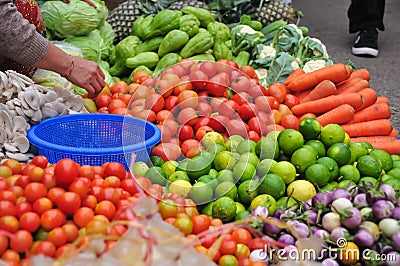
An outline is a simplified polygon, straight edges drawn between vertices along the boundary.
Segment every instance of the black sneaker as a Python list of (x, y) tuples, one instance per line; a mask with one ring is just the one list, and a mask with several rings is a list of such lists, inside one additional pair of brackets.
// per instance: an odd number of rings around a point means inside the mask
[(371, 56), (374, 57), (378, 56), (379, 51), (377, 42), (378, 36), (378, 31), (374, 28), (367, 28), (369, 29), (362, 30), (358, 35), (352, 48), (352, 53), (355, 55)]

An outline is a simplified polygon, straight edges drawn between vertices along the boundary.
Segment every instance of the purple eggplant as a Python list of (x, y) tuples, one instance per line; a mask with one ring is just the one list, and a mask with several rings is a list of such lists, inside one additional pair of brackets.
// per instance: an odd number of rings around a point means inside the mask
[(382, 246), (381, 253), (385, 254), (389, 254), (387, 253), (394, 251), (394, 248), (391, 246), (388, 245), (383, 247)]
[(383, 235), (390, 238), (395, 233), (400, 231), (400, 224), (398, 220), (391, 218), (385, 218), (381, 220), (378, 225), (380, 230), (382, 231)]
[(331, 205), (331, 211), (339, 213), (349, 208), (353, 207), (353, 203), (348, 199), (344, 198), (341, 198), (334, 200)]
[(254, 217), (267, 218), (268, 216), (268, 209), (266, 207), (260, 206), (255, 207), (252, 211), (251, 214)]
[(295, 211), (288, 209), (284, 211), (283, 212), (280, 216), (281, 217), (277, 217), (281, 220), (287, 220), (292, 219), (297, 217), (297, 213)]
[(309, 210), (304, 212), (304, 216), (306, 217), (306, 222), (307, 222), (311, 225), (316, 225), (318, 221), (318, 216), (317, 212), (316, 212), (313, 210)]
[(378, 226), (374, 222), (368, 221), (363, 221), (359, 227), (360, 229), (364, 229), (370, 232), (374, 239), (374, 241), (378, 241), (378, 240), (380, 237), (380, 230)]
[(291, 259), (297, 258), (296, 257), (298, 253), (299, 255), (297, 247), (294, 245), (288, 245), (286, 246), (285, 246), (281, 255), (283, 255), (283, 257), (289, 257)]
[(333, 242), (338, 243), (336, 242), (340, 239), (347, 239), (351, 236), (350, 235), (347, 229), (342, 227), (335, 227), (331, 232), (330, 237)]
[(336, 213), (332, 212), (328, 212), (330, 213), (325, 214), (322, 219), (322, 224), (323, 228), (329, 232), (331, 232), (334, 228), (339, 227), (341, 226), (340, 217), (340, 215)]
[(366, 248), (371, 247), (374, 243), (374, 239), (372, 235), (369, 231), (365, 230), (361, 229), (363, 230), (360, 230), (355, 234), (353, 239), (354, 241), (358, 246)]
[(311, 233), (314, 234), (318, 231), (320, 230), (324, 230), (324, 229), (317, 226), (313, 226), (312, 228), (311, 226)]
[(397, 219), (395, 220), (400, 220), (400, 207), (395, 207), (393, 210), (392, 214), (392, 218)]
[(328, 239), (329, 239), (330, 235), (329, 232), (325, 231), (327, 230), (321, 229), (313, 233), (314, 236), (318, 238), (323, 240)]
[(325, 210), (329, 205), (332, 201), (331, 194), (325, 193), (320, 193), (322, 192), (318, 193), (312, 198), (312, 206), (318, 210), (321, 209)]
[(305, 238), (309, 236), (310, 235), (310, 231), (308, 226), (306, 224), (302, 223), (299, 223), (294, 226), (295, 233), (296, 231), (296, 236), (299, 238)]
[[(281, 232), (281, 229), (275, 225), (271, 223), (267, 222), (264, 225), (264, 232), (270, 236), (275, 236)], [(278, 218), (272, 217), (273, 218), (269, 218), (273, 221), (279, 222), (280, 220)]]
[(350, 192), (349, 193), (351, 198), (353, 198), (357, 195), (359, 194), (359, 187), (357, 185), (353, 185), (348, 187), (347, 186), (346, 191)]
[(324, 266), (339, 266), (339, 264), (336, 260), (329, 258), (324, 260), (323, 259), (322, 264)]
[(372, 209), (373, 213), (376, 218), (380, 220), (386, 218), (391, 217), (393, 209), (395, 207), (393, 203), (387, 200), (378, 200), (373, 204)]
[(343, 189), (337, 189), (333, 191), (331, 195), (331, 200), (333, 201), (337, 199), (344, 198), (349, 199), (349, 201), (351, 197), (349, 192), (347, 190)]
[(290, 220), (286, 222), (286, 225), (289, 227), (294, 227), (296, 224), (301, 223), (299, 221), (295, 220)]
[(353, 207), (341, 212), (342, 223), (346, 228), (353, 229), (357, 227), (361, 224), (362, 220), (362, 216), (360, 211), (357, 208)]
[(353, 203), (355, 207), (360, 209), (364, 207), (368, 207), (369, 206), (367, 200), (367, 195), (364, 193), (360, 193), (362, 194), (357, 194), (353, 199)]
[(392, 235), (392, 243), (393, 247), (396, 251), (400, 251), (400, 231), (397, 232)]
[(387, 200), (391, 201), (395, 199), (396, 193), (393, 187), (387, 184), (382, 184), (381, 186), (380, 184), (379, 190), (383, 192)]
[(397, 206), (400, 207), (400, 197), (398, 197), (397, 202)]
[(391, 259), (389, 260), (387, 260), (386, 263), (387, 266), (396, 266), (400, 265), (400, 254), (398, 252), (392, 251), (387, 254), (387, 257)]
[(311, 210), (312, 208), (312, 199), (308, 199), (310, 200), (305, 201), (303, 204), (304, 209), (307, 210)]
[(371, 220), (373, 217), (372, 208), (368, 207), (365, 207), (360, 210), (362, 216), (362, 220), (364, 221)]
[(292, 235), (288, 234), (283, 234), (278, 238), (278, 242), (279, 242), (289, 245), (295, 245), (296, 240)]

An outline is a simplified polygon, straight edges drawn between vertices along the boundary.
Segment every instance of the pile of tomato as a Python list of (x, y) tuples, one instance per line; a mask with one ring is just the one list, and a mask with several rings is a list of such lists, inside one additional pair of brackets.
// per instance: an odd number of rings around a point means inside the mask
[(100, 112), (129, 115), (155, 123), (160, 129), (162, 133), (161, 143), (153, 149), (153, 154), (169, 160), (175, 160), (182, 154), (187, 157), (193, 157), (201, 148), (200, 141), (206, 132), (217, 131), (226, 138), (232, 135), (239, 135), (257, 141), (272, 130), (281, 130), (285, 128), (298, 128), (300, 119), (291, 113), (290, 108), (299, 103), (297, 97), (289, 93), (285, 85), (277, 82), (266, 88), (260, 84), (255, 70), (250, 66), (239, 67), (235, 62), (227, 60), (219, 60), (215, 62), (197, 62), (186, 59), (166, 69), (156, 77), (151, 77), (146, 71), (138, 71), (132, 78), (132, 83), (128, 84), (122, 80), (117, 82), (109, 89), (110, 93), (102, 93), (94, 100)]

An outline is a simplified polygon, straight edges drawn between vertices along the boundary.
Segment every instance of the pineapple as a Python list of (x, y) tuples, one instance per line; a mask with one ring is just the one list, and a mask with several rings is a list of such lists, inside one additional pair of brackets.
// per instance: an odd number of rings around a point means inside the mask
[(269, 0), (265, 1), (261, 1), (261, 7), (259, 7), (258, 11), (255, 15), (255, 19), (259, 21), (264, 25), (266, 25), (274, 21), (281, 19), (289, 23), (296, 23), (296, 20), (298, 20), (298, 12), (290, 5), (285, 3), (281, 0)]
[(185, 0), (180, 0), (176, 1), (177, 0), (173, 1), (171, 5), (168, 6), (168, 9), (176, 10), (180, 10), (185, 6), (197, 7), (200, 8), (209, 9), (208, 6), (205, 1), (195, 0), (183, 1)]

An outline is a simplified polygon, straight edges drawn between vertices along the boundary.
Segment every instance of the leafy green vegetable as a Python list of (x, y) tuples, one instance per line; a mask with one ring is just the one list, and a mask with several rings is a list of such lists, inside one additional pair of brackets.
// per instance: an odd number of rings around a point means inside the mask
[(264, 36), (261, 32), (253, 30), (250, 26), (246, 25), (239, 25), (234, 27), (231, 31), (232, 46), (233, 54), (237, 56), (240, 51), (252, 51), (253, 49), (256, 45), (264, 42)]
[(292, 71), (294, 70), (293, 63), (296, 62), (294, 57), (289, 54), (285, 52), (283, 52), (273, 60), (270, 67), (268, 71), (268, 74), (266, 80), (267, 84), (270, 85), (277, 82), (283, 83)]
[(78, 37), (73, 37), (65, 39), (64, 42), (70, 43), (71, 44), (81, 49), (82, 51), (83, 56), (85, 59), (97, 62), (101, 59), (101, 48), (100, 43), (86, 36), (76, 36)]

